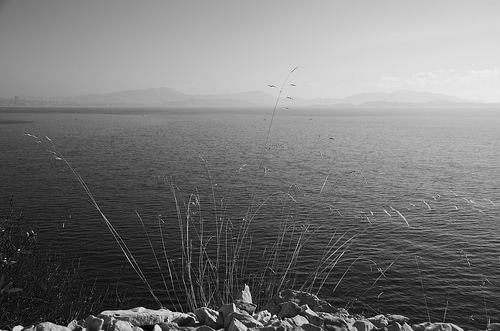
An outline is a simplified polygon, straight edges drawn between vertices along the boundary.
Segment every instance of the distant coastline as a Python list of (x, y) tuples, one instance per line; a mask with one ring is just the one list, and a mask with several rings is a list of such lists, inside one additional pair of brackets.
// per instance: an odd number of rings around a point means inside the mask
[[(102, 94), (91, 94), (67, 97), (43, 97), (21, 96), (0, 99), (0, 107), (135, 107), (174, 108), (229, 108), (242, 107), (246, 108), (273, 107), (276, 101), (276, 97), (266, 92), (256, 91), (229, 94), (209, 95), (194, 95), (186, 94), (167, 88), (124, 91)], [(402, 90), (391, 93), (362, 93), (342, 98), (320, 98), (306, 99), (290, 96), (286, 98), (282, 97), (278, 105), (287, 109), (301, 107), (330, 108), (479, 108), (491, 108), (500, 107), (500, 103), (485, 103), (466, 100), (453, 96), (442, 94)]]

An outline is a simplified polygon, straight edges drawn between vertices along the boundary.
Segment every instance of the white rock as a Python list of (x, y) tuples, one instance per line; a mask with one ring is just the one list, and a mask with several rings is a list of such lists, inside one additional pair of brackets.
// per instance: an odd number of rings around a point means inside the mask
[(69, 331), (69, 328), (68, 328), (64, 326), (57, 325), (53, 323), (49, 322), (42, 322), (44, 323), (40, 323), (35, 326), (35, 331)]
[(115, 320), (115, 321), (110, 331), (133, 331), (133, 326), (130, 322), (121, 320)]
[(252, 298), (252, 297), (249, 286), (246, 284), (245, 284), (243, 289), (236, 297), (237, 300), (241, 300), (241, 301), (249, 303), (253, 303)]
[(130, 322), (134, 326), (151, 326), (162, 323), (169, 320), (169, 316), (173, 315), (171, 310), (165, 309), (153, 310), (142, 307), (138, 307), (128, 310), (110, 310), (101, 312), (97, 317), (104, 319), (104, 328), (111, 326), (111, 318), (118, 320), (126, 321)]

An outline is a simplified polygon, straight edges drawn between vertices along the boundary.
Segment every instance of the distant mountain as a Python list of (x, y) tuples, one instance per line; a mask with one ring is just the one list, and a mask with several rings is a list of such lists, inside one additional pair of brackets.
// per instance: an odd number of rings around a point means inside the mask
[[(54, 104), (65, 105), (88, 105), (111, 106), (136, 106), (181, 107), (272, 107), (276, 102), (276, 96), (260, 91), (255, 91), (229, 94), (207, 95), (194, 95), (182, 93), (168, 88), (147, 88), (149, 89), (123, 91), (104, 94), (92, 94), (54, 99)], [(291, 96), (294, 100), (288, 100), (282, 95), (282, 101), (286, 101), (287, 106), (294, 107), (319, 106), (326, 107), (406, 107), (436, 107), (469, 106), (474, 103), (457, 97), (443, 94), (402, 90), (391, 93), (362, 93), (342, 98), (324, 98), (304, 99)]]
[(421, 103), (436, 101), (466, 102), (468, 101), (454, 96), (450, 96), (442, 94), (425, 92), (419, 92), (407, 90), (401, 90), (391, 93), (387, 93), (383, 92), (379, 93), (364, 93), (358, 94), (341, 99), (341, 103), (350, 103), (355, 105), (359, 105), (366, 102), (382, 101), (389, 102)]
[(90, 94), (79, 96), (65, 98), (66, 101), (69, 101), (84, 104), (131, 104), (154, 105), (161, 104), (161, 103), (178, 101), (190, 98), (190, 96), (172, 89), (166, 88), (147, 88), (149, 89), (123, 91), (104, 94)]

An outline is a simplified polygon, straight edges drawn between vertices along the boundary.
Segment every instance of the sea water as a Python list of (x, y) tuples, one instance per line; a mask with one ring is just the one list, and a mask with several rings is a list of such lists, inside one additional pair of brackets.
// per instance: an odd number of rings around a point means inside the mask
[(293, 221), (314, 226), (317, 230), (305, 249), (311, 262), (322, 255), (325, 243), (338, 231), (355, 233), (357, 237), (318, 295), (335, 305), (368, 315), (379, 313), (398, 313), (412, 317), (412, 322), (445, 320), (463, 325), (485, 325), (487, 319), (496, 320), (500, 311), (499, 277), (500, 255), (499, 221), (500, 187), (500, 113), (495, 111), (442, 109), (354, 110), (303, 109), (273, 112), (267, 109), (185, 109), (14, 108), (0, 110), (1, 211), (7, 213), (12, 195), (17, 210), (36, 228), (39, 242), (51, 242), (82, 258), (90, 276), (107, 283), (115, 279), (134, 288), (135, 297), (141, 304), (155, 309), (155, 302), (129, 265), (104, 222), (68, 166), (53, 154), (56, 148), (84, 180), (103, 212), (150, 275), (153, 288), (163, 288), (139, 216), (153, 234), (160, 219), (169, 231), (163, 232), (168, 251), (175, 256), (179, 250), (178, 223), (173, 191), (182, 205), (197, 193), (205, 206), (226, 206), (224, 217), (236, 223), (242, 221), (253, 206), (262, 206), (254, 216), (254, 248), (266, 245), (265, 236), (278, 231), (283, 199), (276, 192), (288, 193), (293, 207), (287, 214)]

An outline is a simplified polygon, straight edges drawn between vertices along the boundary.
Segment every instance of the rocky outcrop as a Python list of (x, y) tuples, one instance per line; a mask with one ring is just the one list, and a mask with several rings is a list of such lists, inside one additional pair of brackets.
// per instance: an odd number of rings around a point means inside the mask
[[(234, 303), (222, 305), (217, 311), (206, 307), (197, 308), (193, 313), (186, 313), (176, 312), (166, 309), (153, 310), (140, 307), (128, 310), (106, 310), (95, 316), (91, 315), (84, 319), (71, 321), (67, 326), (61, 326), (46, 322), (27, 327), (17, 326), (11, 331), (190, 331), (212, 331), (216, 330), (233, 331), (285, 331), (289, 330), (298, 331), (465, 331), (453, 323), (421, 323), (410, 326), (408, 317), (393, 314), (372, 316), (367, 318), (358, 315), (352, 316), (347, 310), (335, 308), (327, 302), (310, 293), (290, 290), (283, 291), (265, 305), (262, 310), (256, 312), (257, 307), (252, 301), (250, 290), (245, 284), (244, 289), (236, 295), (236, 299)], [(493, 323), (488, 326), (487, 331), (500, 331), (500, 324)]]

